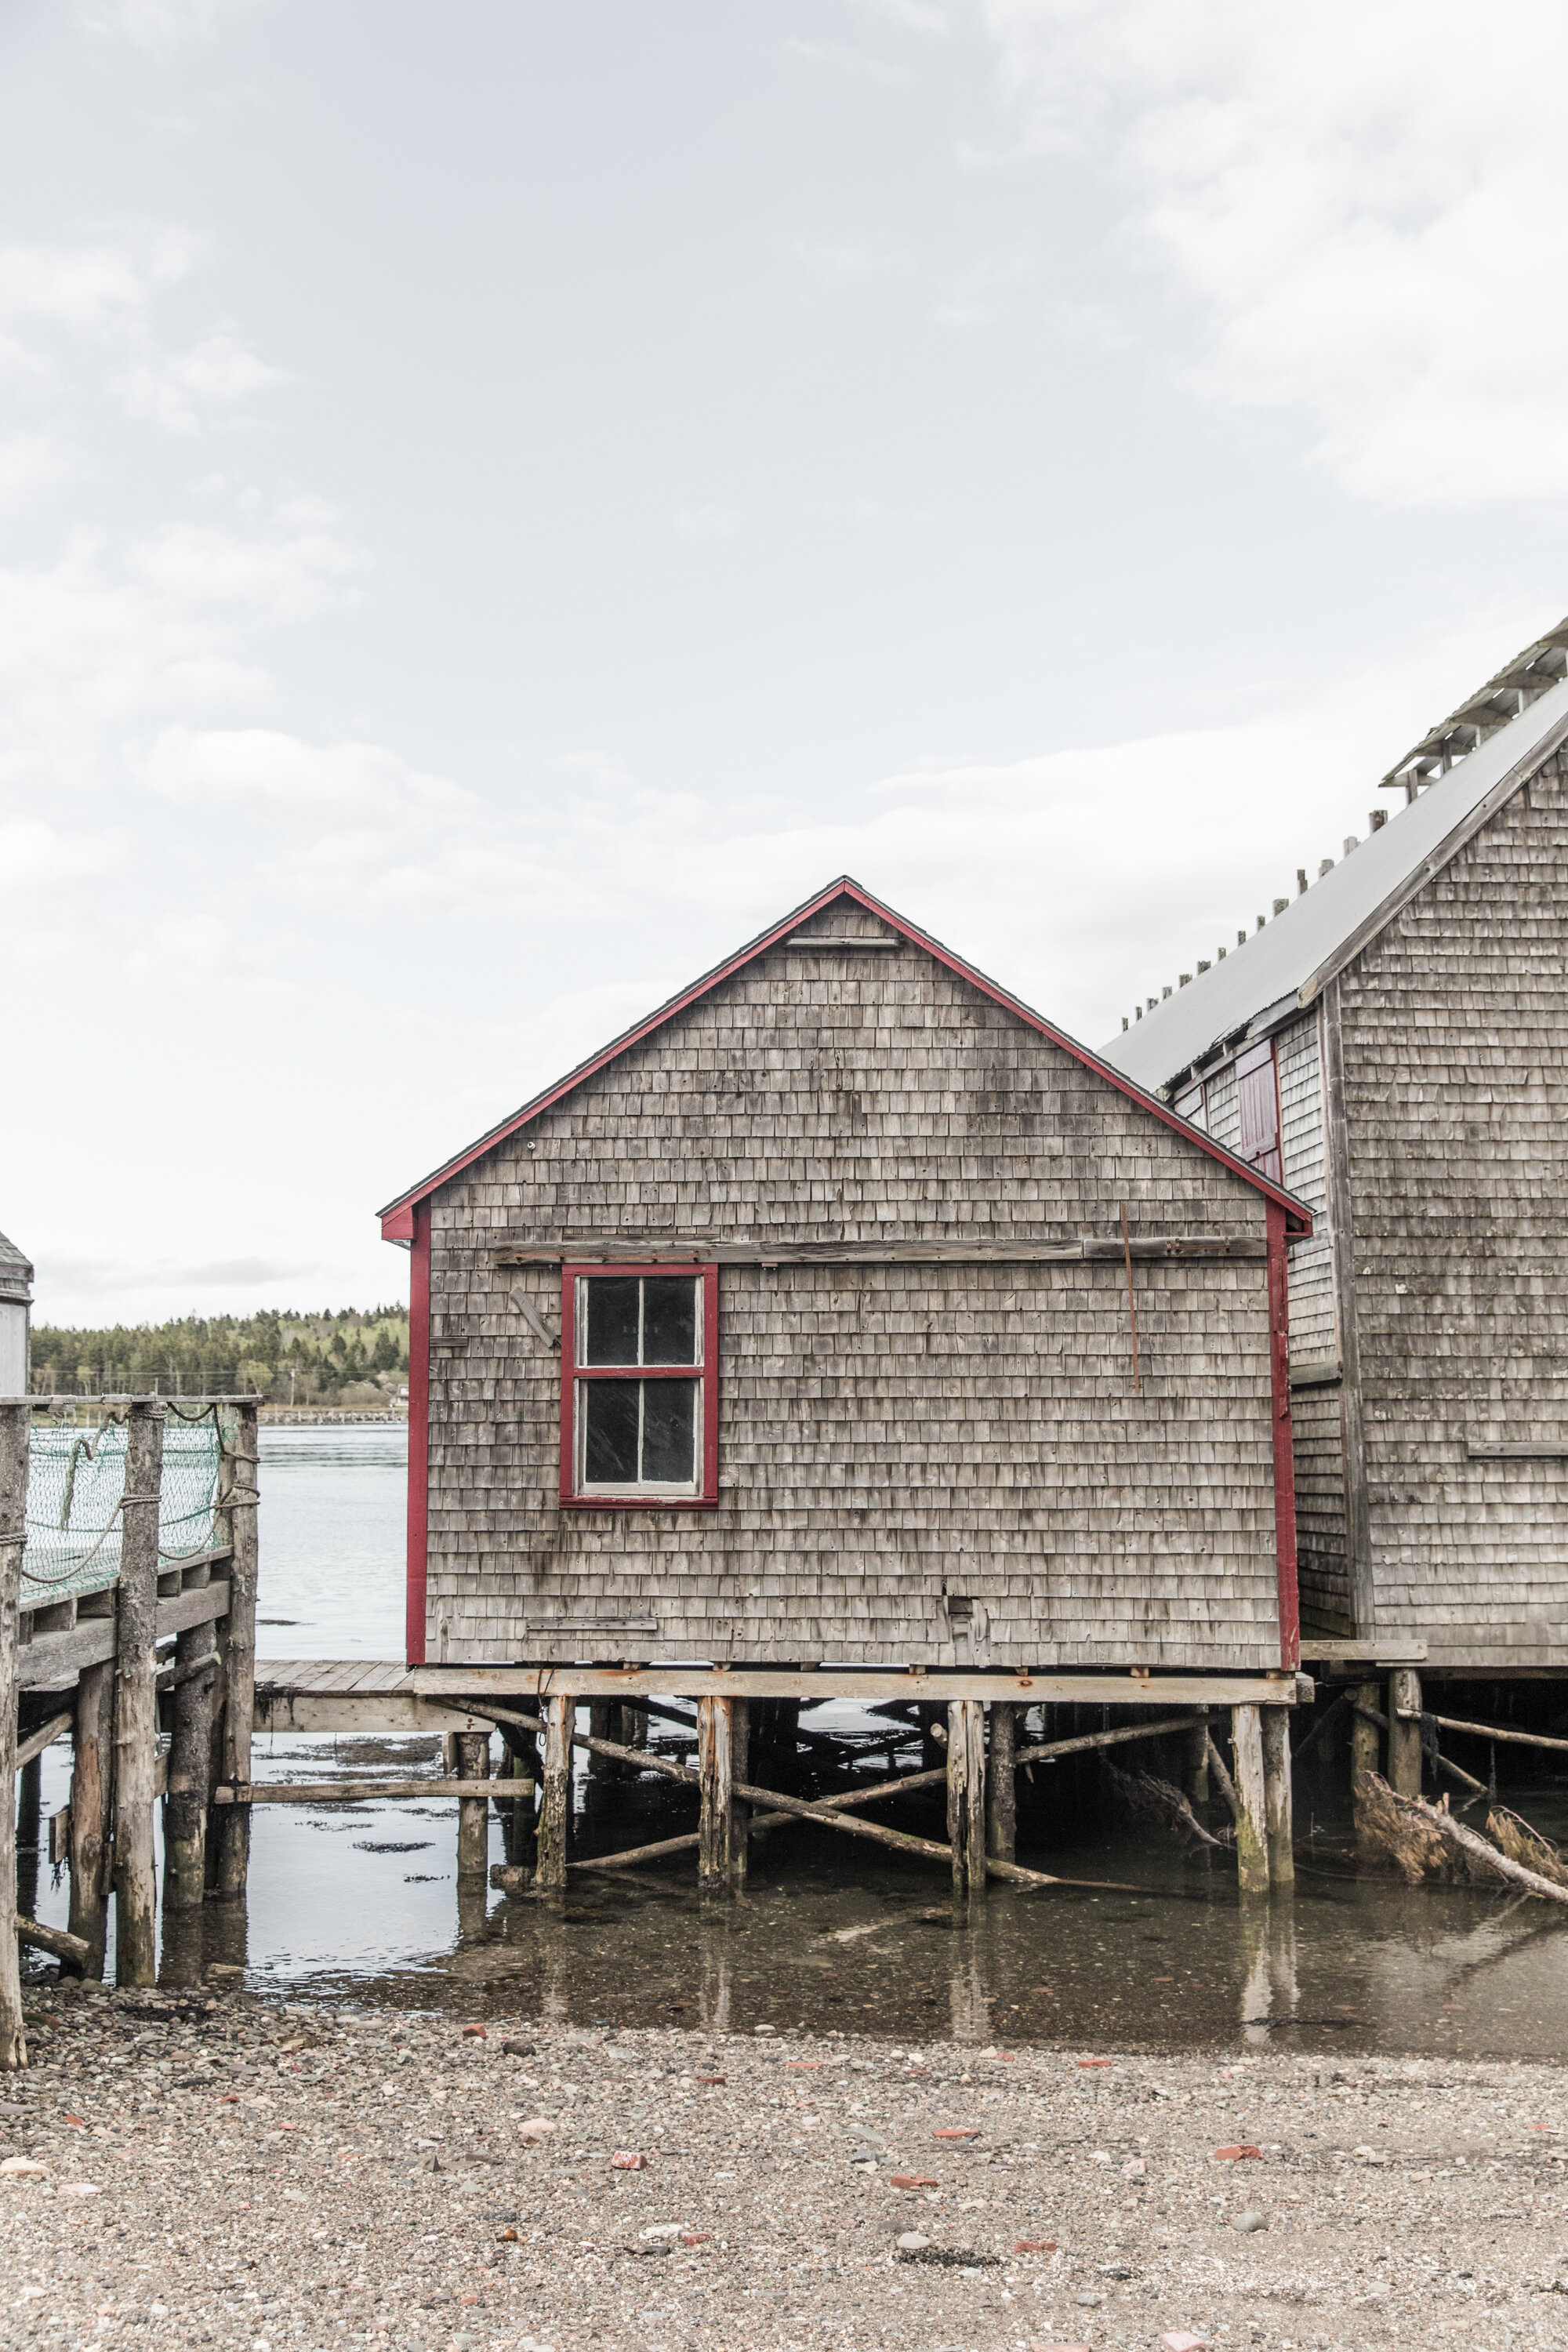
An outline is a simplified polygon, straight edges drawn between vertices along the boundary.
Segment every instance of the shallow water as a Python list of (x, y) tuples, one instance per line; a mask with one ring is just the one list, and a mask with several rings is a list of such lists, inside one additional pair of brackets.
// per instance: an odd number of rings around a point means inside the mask
[[(784, 2024), (984, 2044), (1045, 2039), (1078, 2046), (1220, 2047), (1568, 2058), (1568, 1951), (1563, 1914), (1475, 1892), (1359, 1882), (1332, 1850), (1345, 1832), (1309, 1784), (1298, 1790), (1300, 1825), (1321, 1832), (1321, 1856), (1303, 1869), (1293, 1900), (1242, 1906), (1226, 1862), (1186, 1861), (1163, 1839), (1106, 1834), (1083, 1780), (1041, 1767), (1022, 1807), (1019, 1859), (1069, 1877), (1129, 1883), (1134, 1891), (992, 1889), (982, 1903), (955, 1912), (940, 1872), (805, 1824), (756, 1842), (749, 1893), (735, 1903), (700, 1903), (689, 1856), (626, 1874), (574, 1876), (564, 1912), (457, 1884), (454, 1801), (256, 1809), (247, 1917), (212, 1905), (169, 1939), (165, 1973), (188, 1979), (214, 1960), (242, 1961), (255, 1988), (378, 1997), (415, 2007), (735, 2030)], [(400, 1655), (406, 1433), (387, 1426), (264, 1431), (261, 1656)], [(669, 1783), (596, 1784), (577, 1782), (579, 1852), (609, 1852), (694, 1827), (695, 1798)], [(432, 1769), (432, 1744), (266, 1736), (256, 1740), (255, 1778), (316, 1780)], [(802, 1723), (850, 1735), (866, 1774), (885, 1777), (894, 1729), (846, 1705), (825, 1705)], [(1568, 1832), (1568, 1794), (1536, 1781), (1520, 1801), (1548, 1835)], [(68, 1750), (58, 1746), (45, 1757), (45, 1814), (68, 1801)], [(940, 1837), (939, 1806), (904, 1800), (899, 1820)], [(38, 1889), (38, 1916), (64, 1925), (64, 1882)], [(502, 1859), (501, 1824), (491, 1819), (491, 1858)], [(655, 1738), (687, 1752), (673, 1725)]]

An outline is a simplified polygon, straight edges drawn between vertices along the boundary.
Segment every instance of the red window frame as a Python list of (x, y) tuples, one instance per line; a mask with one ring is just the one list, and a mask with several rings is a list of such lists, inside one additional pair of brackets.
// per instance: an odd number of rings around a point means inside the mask
[[(560, 1456), (560, 1502), (563, 1508), (611, 1511), (641, 1510), (686, 1511), (713, 1508), (718, 1503), (719, 1370), (719, 1294), (717, 1265), (661, 1262), (564, 1264), (561, 1311), (562, 1381)], [(701, 1469), (700, 1490), (691, 1495), (579, 1493), (575, 1486), (577, 1394), (579, 1384), (590, 1379), (694, 1379), (700, 1387)], [(579, 1367), (575, 1355), (577, 1327), (576, 1285), (583, 1278), (688, 1275), (701, 1283), (701, 1360), (699, 1366)]]

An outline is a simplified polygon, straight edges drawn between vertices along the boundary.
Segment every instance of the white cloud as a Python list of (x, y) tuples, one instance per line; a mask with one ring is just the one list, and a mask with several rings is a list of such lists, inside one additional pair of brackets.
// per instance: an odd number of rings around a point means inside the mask
[(88, 0), (79, 12), (89, 30), (155, 54), (166, 53), (194, 39), (214, 40), (232, 19), (255, 4), (253, 0)]
[(144, 779), (154, 792), (188, 805), (206, 802), (279, 811), (323, 821), (355, 818), (384, 823), (419, 810), (446, 813), (476, 810), (474, 798), (446, 781), (419, 774), (391, 753), (374, 745), (353, 742), (319, 747), (287, 734), (258, 730), (202, 733), (174, 727), (160, 735), (145, 763)]
[(63, 368), (47, 343), (50, 337), (111, 355), (106, 387), (130, 417), (181, 437), (241, 419), (247, 402), (295, 380), (252, 352), (230, 321), (219, 321), (183, 351), (166, 351), (153, 330), (156, 303), (213, 257), (207, 240), (179, 226), (140, 224), (72, 240), (0, 243), (0, 376), (19, 397), (58, 399)]
[(128, 413), (177, 435), (194, 435), (220, 413), (236, 411), (252, 395), (292, 382), (289, 373), (263, 363), (230, 331), (213, 332), (182, 353), (142, 352), (119, 380), (118, 387)]
[(47, 243), (15, 241), (0, 246), (0, 326), (11, 329), (41, 322), (84, 339), (105, 341), (140, 329), (154, 296), (184, 279), (208, 254), (207, 241), (180, 226), (130, 226), (110, 235)]
[(38, 431), (0, 431), (0, 508), (21, 506), (39, 495), (79, 478), (87, 468), (86, 458), (63, 433), (52, 427)]
[(124, 837), (117, 832), (85, 828), (74, 831), (58, 829), (37, 819), (18, 818), (0, 823), (0, 891), (27, 894), (30, 900), (55, 887), (71, 890), (84, 881), (106, 875), (121, 863), (125, 854)]
[(1037, 146), (1098, 158), (1123, 195), (1125, 246), (1183, 298), (1195, 330), (1184, 371), (1189, 384), (1217, 411), (1292, 414), (1306, 421), (1319, 461), (1354, 491), (1382, 501), (1436, 505), (1568, 495), (1568, 425), (1560, 390), (1568, 370), (1568, 314), (1542, 277), (1541, 233), (1568, 205), (1568, 161), (1558, 95), (1568, 63), (1568, 16), (1544, 0), (1501, 0), (1484, 26), (1457, 0), (1329, 0), (1309, 11), (1258, 8), (1247, 0), (984, 0), (1008, 92), (1026, 113)]

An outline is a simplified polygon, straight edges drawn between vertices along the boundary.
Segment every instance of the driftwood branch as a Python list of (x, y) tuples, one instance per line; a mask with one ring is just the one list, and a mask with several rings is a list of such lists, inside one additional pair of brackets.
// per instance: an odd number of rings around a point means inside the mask
[(1485, 1874), (1562, 1906), (1568, 1906), (1568, 1886), (1510, 1857), (1441, 1806), (1397, 1795), (1378, 1774), (1361, 1774), (1356, 1786), (1358, 1822), (1390, 1855), (1410, 1884), (1418, 1884), (1426, 1876), (1450, 1874), (1457, 1866), (1467, 1877)]
[(16, 1940), (20, 1946), (37, 1948), (77, 1968), (84, 1968), (89, 1957), (89, 1947), (86, 1939), (58, 1928), (44, 1925), (18, 1913), (16, 1919)]
[(1197, 1843), (1218, 1851), (1223, 1843), (1198, 1822), (1185, 1795), (1172, 1784), (1147, 1771), (1126, 1773), (1108, 1763), (1106, 1768), (1114, 1788), (1133, 1815), (1183, 1837), (1189, 1844)]
[[(1438, 1752), (1435, 1751), (1435, 1759), (1438, 1768), (1477, 1795), (1487, 1794), (1487, 1785)], [(1380, 1710), (1359, 1700), (1352, 1700), (1352, 1712), (1364, 1720), (1371, 1722), (1386, 1731), (1391, 1728), (1389, 1717)], [(1435, 1724), (1441, 1723), (1445, 1718), (1423, 1716), (1423, 1720), (1429, 1719)]]
[(42, 1754), (54, 1741), (73, 1729), (75, 1718), (73, 1710), (66, 1710), (55, 1716), (24, 1737), (18, 1737), (16, 1759), (17, 1771)]
[(1568, 1868), (1557, 1848), (1515, 1812), (1506, 1808), (1497, 1807), (1488, 1815), (1487, 1830), (1502, 1853), (1511, 1860), (1560, 1885), (1568, 1886)]
[[(901, 1791), (914, 1780), (943, 1779), (945, 1773), (910, 1777), (876, 1790), (848, 1792), (848, 1797), (812, 1802), (736, 1780), (731, 1796), (763, 1811), (753, 1818), (752, 1828), (788, 1819), (808, 1820), (914, 1856), (951, 1864), (952, 1849), (946, 1844), (846, 1816), (848, 1800), (863, 1804), (876, 1795)], [(690, 1785), (699, 1785), (700, 1774), (691, 1768), (589, 1735), (574, 1732), (574, 1744), (596, 1753), (650, 1769)], [(986, 1874), (1023, 1886), (1073, 1885), (1108, 1889), (1112, 1883), (1068, 1880), (987, 1856)], [(489, 1717), (529, 1732), (542, 1729), (540, 1719), (486, 1705), (482, 1710)], [(622, 1866), (623, 1856), (598, 1858), (594, 1867)], [(649, 1858), (647, 1848), (636, 1850), (639, 1859)], [(664, 1842), (664, 1851), (679, 1850), (672, 1842)]]
[(1568, 1740), (1540, 1734), (1497, 1727), (1432, 1714), (1429, 1718), (1438, 1727), (1501, 1743), (1523, 1745), (1558, 1752), (1568, 1752)]
[(1040, 1761), (1049, 1761), (1069, 1755), (1091, 1751), (1206, 1725), (1206, 1717), (1201, 1713), (1189, 1713), (1018, 1748), (1014, 1761), (1018, 1765)]

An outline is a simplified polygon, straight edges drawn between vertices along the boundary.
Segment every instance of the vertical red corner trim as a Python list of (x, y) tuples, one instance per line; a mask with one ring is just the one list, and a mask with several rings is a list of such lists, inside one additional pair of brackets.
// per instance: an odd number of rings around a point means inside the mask
[(703, 1349), (703, 1404), (704, 1415), (702, 1501), (710, 1506), (718, 1504), (720, 1342), (719, 1325), (719, 1267), (713, 1264), (702, 1267), (704, 1322)]
[(574, 1495), (575, 1402), (576, 1271), (572, 1267), (563, 1267), (560, 1333), (561, 1349), (560, 1500), (563, 1504), (571, 1503)]
[(409, 1666), (425, 1664), (427, 1581), (431, 1203), (426, 1201), (415, 1204), (411, 1254), (405, 1653)]
[(1294, 1670), (1300, 1664), (1300, 1612), (1289, 1374), (1289, 1300), (1285, 1209), (1270, 1200), (1266, 1204), (1278, 1593), (1281, 1667)]

